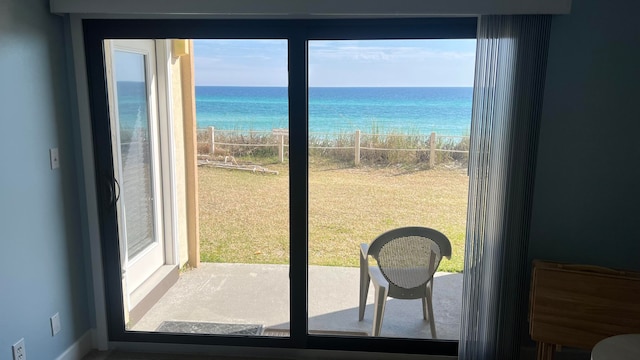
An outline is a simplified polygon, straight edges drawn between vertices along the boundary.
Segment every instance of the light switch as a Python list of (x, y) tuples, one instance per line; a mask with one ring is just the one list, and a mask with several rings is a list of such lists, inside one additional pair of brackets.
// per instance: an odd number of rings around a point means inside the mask
[(59, 168), (59, 159), (58, 148), (51, 148), (50, 151), (50, 155), (51, 169), (55, 169)]
[(55, 336), (61, 329), (61, 325), (59, 315), (59, 313), (55, 313), (50, 319), (52, 336)]

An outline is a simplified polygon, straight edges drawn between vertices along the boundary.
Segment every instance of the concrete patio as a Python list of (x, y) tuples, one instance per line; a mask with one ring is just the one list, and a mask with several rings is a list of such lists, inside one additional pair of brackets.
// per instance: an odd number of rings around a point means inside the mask
[[(178, 281), (147, 313), (131, 330), (155, 331), (163, 321), (178, 321), (211, 322), (229, 324), (260, 324), (266, 329), (265, 336), (289, 329), (289, 267), (284, 265), (202, 263), (201, 267), (182, 273)], [(359, 268), (309, 266), (309, 329), (345, 335), (365, 335), (371, 332), (373, 313), (373, 285), (369, 291), (368, 303), (364, 321), (358, 321)], [(462, 292), (462, 274), (437, 273), (434, 282), (433, 304), (438, 338), (457, 340), (459, 336), (459, 326)], [(421, 300), (400, 300), (388, 298), (381, 333), (383, 337), (431, 338), (428, 322), (422, 320)]]

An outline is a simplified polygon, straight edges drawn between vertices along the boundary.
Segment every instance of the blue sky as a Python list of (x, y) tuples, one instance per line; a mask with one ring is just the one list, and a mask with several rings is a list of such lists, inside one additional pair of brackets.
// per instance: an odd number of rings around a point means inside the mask
[[(309, 86), (349, 86), (473, 86), (473, 77), (475, 54), (475, 39), (470, 40), (381, 40), (347, 41), (312, 41), (309, 45)], [(194, 40), (196, 86), (287, 86), (287, 40)]]

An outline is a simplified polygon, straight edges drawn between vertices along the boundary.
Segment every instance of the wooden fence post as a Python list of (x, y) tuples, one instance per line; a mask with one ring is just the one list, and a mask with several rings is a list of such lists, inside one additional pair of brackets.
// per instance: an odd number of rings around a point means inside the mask
[(360, 145), (361, 139), (360, 134), (360, 130), (356, 130), (355, 135), (355, 157), (354, 161), (356, 166), (360, 164)]
[(279, 159), (281, 163), (284, 163), (284, 134), (280, 134), (279, 139), (279, 144), (278, 151)]
[(208, 130), (209, 130), (209, 134), (208, 134), (210, 146), (210, 155), (214, 155), (215, 151), (214, 129), (214, 127), (212, 126), (210, 126)]
[(289, 136), (289, 134), (288, 129), (272, 129), (272, 135), (276, 137), (277, 144), (276, 144), (278, 148), (278, 157), (280, 162), (284, 164), (284, 140), (285, 136)]
[(430, 135), (430, 150), (429, 163), (430, 167), (434, 167), (435, 163), (436, 149), (435, 150), (436, 144), (436, 134), (437, 133), (433, 132)]

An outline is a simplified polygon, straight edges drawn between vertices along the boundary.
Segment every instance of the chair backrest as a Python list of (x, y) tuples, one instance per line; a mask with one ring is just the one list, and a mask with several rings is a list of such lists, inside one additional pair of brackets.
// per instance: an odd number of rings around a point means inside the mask
[(370, 245), (368, 254), (374, 257), (384, 277), (393, 287), (397, 287), (405, 298), (421, 297), (423, 292), (424, 286), (433, 276), (438, 267), (442, 257), (451, 258), (451, 244), (447, 237), (439, 231), (424, 227), (403, 227), (388, 231), (378, 236)]

